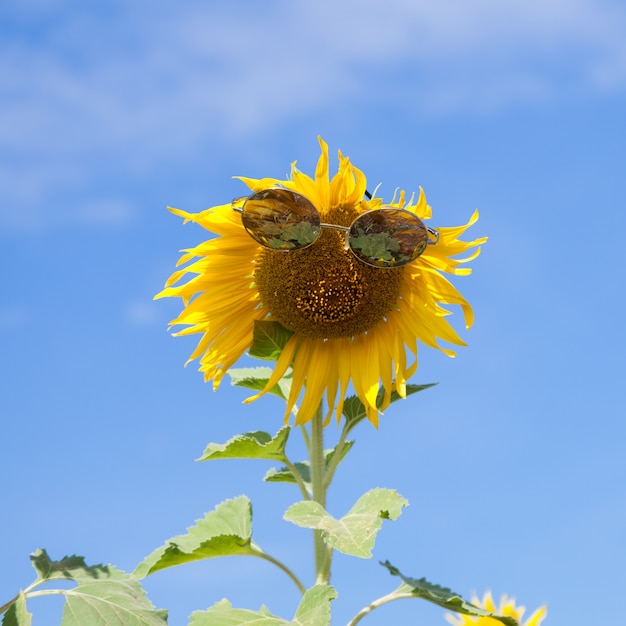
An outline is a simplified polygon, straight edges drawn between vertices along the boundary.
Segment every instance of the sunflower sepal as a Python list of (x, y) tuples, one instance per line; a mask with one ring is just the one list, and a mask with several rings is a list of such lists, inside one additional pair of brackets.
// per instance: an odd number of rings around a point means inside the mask
[[(258, 367), (254, 368), (230, 368), (227, 374), (231, 377), (231, 385), (259, 391), (265, 390), (271, 377), (273, 370), (267, 367)], [(267, 390), (267, 392), (277, 396), (283, 400), (287, 400), (290, 394), (292, 379), (292, 371), (290, 367), (274, 386)]]
[(254, 623), (261, 623), (273, 626), (328, 626), (330, 622), (330, 602), (338, 596), (336, 591), (331, 585), (316, 585), (305, 591), (292, 621), (275, 616), (263, 605), (259, 611), (244, 609), (234, 608), (228, 599), (223, 599), (204, 611), (196, 611), (191, 614), (189, 626), (214, 626), (218, 625), (239, 626), (245, 626)]
[(263, 360), (277, 361), (280, 355), (293, 333), (277, 321), (269, 320), (254, 320), (252, 343), (248, 351), (250, 356)]
[(387, 601), (412, 597), (426, 600), (454, 612), (475, 617), (487, 617), (499, 621), (506, 626), (519, 626), (519, 622), (515, 618), (496, 614), (466, 601), (460, 595), (445, 587), (428, 582), (425, 578), (415, 579), (404, 575), (388, 561), (379, 563), (388, 569), (390, 574), (401, 577), (403, 583), (387, 597)]
[(398, 518), (404, 507), (408, 506), (408, 501), (393, 489), (375, 488), (361, 496), (347, 514), (339, 519), (332, 517), (319, 502), (311, 501), (298, 502), (288, 508), (283, 518), (298, 526), (321, 531), (323, 541), (331, 548), (344, 554), (361, 558), (371, 558), (377, 534), (381, 528), (384, 519), (393, 520)]
[[(368, 417), (367, 408), (358, 396), (354, 395), (346, 398), (343, 403), (342, 414), (345, 418), (345, 425), (344, 427), (346, 434), (357, 426), (361, 422)], [(393, 390), (389, 395), (389, 400), (386, 406), (399, 400), (404, 399), (408, 396), (421, 391), (428, 389), (437, 385), (439, 383), (429, 383), (425, 384), (406, 384), (404, 396), (401, 396), (397, 391)], [(385, 403), (385, 390), (381, 388), (378, 393), (376, 400), (377, 409), (381, 409)]]

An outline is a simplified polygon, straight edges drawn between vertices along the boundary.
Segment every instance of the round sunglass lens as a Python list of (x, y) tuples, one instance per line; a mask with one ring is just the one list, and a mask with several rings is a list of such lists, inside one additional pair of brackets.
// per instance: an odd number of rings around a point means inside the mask
[(357, 258), (369, 265), (385, 268), (399, 267), (411, 262), (423, 253), (428, 243), (428, 230), (422, 221), (412, 213), (401, 209), (385, 208), (365, 213), (356, 219), (350, 227), (348, 238), (350, 248)]
[(270, 189), (255, 193), (247, 198), (242, 210), (242, 222), (249, 235), (257, 242), (265, 247), (275, 250), (296, 250), (309, 246), (318, 238), (321, 228), (321, 222), (319, 214), (314, 206), (307, 198), (293, 191), (284, 189)]

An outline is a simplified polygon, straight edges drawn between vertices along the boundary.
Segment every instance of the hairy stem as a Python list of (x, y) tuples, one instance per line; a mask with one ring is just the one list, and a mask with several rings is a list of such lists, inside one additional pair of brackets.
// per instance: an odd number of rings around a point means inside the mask
[(289, 459), (285, 458), (284, 461), (285, 464), (292, 474), (300, 490), (302, 495), (305, 500), (311, 500), (311, 497), (301, 476), (297, 468)]
[(341, 459), (344, 444), (348, 433), (347, 422), (345, 422), (339, 440), (335, 449), (335, 453), (333, 458), (329, 465), (324, 481), (324, 485), (327, 490), (330, 485), (335, 471)]
[[(322, 408), (321, 403), (311, 422), (310, 457), (313, 500), (325, 508), (326, 504), (325, 463), (323, 436), (323, 425)], [(330, 577), (330, 553), (323, 539), (321, 531), (314, 529), (314, 543), (316, 584), (328, 584)]]
[(348, 622), (347, 626), (354, 626), (373, 610), (385, 604), (395, 600), (416, 597), (409, 593), (403, 593), (393, 592), (374, 601), (362, 609)]
[(277, 566), (280, 569), (292, 580), (302, 594), (306, 593), (306, 589), (305, 587), (294, 573), (288, 567), (278, 560), (265, 553), (259, 553), (258, 556)]
[(0, 615), (10, 608), (18, 599), (19, 599), (20, 595), (19, 592), (16, 596), (0, 607)]

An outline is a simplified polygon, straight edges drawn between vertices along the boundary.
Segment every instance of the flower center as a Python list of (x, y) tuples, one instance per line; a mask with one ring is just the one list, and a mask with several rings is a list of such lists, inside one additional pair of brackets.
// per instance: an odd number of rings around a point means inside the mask
[[(389, 311), (393, 309), (398, 299), (404, 268), (381, 269), (366, 265), (355, 258), (350, 250), (345, 249), (345, 234), (329, 229), (323, 229), (321, 235), (313, 245), (302, 250), (287, 252), (264, 250), (259, 258), (255, 272), (255, 279), (262, 301), (269, 309), (273, 317), (288, 329), (311, 338), (328, 339), (355, 336), (369, 330), (379, 323)], [(359, 213), (339, 207), (324, 214), (324, 222), (348, 226)]]

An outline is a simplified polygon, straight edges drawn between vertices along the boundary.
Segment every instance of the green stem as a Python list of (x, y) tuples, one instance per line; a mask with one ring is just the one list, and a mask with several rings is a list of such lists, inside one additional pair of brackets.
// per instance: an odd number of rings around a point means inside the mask
[(0, 616), (13, 605), (19, 598), (21, 593), (28, 597), (33, 597), (39, 595), (45, 595), (49, 592), (47, 590), (43, 590), (38, 592), (34, 592), (33, 590), (48, 581), (40, 579), (36, 580), (24, 589), (8, 602), (0, 606)]
[(289, 459), (285, 457), (283, 461), (292, 474), (300, 490), (302, 495), (305, 500), (311, 500), (311, 497), (301, 476), (297, 468)]
[(285, 565), (281, 562), (267, 554), (263, 552), (256, 554), (261, 558), (262, 558), (275, 565), (290, 577), (291, 579), (296, 585), (301, 593), (303, 595), (306, 591), (305, 587), (294, 573)]
[(332, 460), (327, 469), (326, 476), (324, 480), (324, 485), (327, 490), (330, 485), (335, 471), (341, 459), (342, 451), (348, 432), (347, 423), (344, 424), (339, 440), (335, 449), (335, 453)]
[(385, 604), (395, 600), (406, 598), (411, 598), (416, 597), (410, 593), (401, 593), (393, 592), (374, 601), (359, 611), (357, 615), (348, 622), (347, 626), (354, 626), (365, 616), (375, 609)]
[[(310, 457), (313, 500), (325, 508), (326, 504), (325, 463), (323, 436), (323, 412), (321, 402), (311, 422)], [(330, 557), (329, 550), (323, 540), (322, 532), (314, 529), (314, 543), (316, 584), (328, 584), (330, 577)]]
[(19, 592), (15, 597), (0, 607), (0, 615), (10, 608), (11, 606), (12, 605), (16, 603), (20, 596)]
[(40, 597), (48, 595), (71, 595), (73, 590), (74, 589), (43, 589), (45, 590), (33, 591), (27, 594), (28, 600), (36, 597)]

